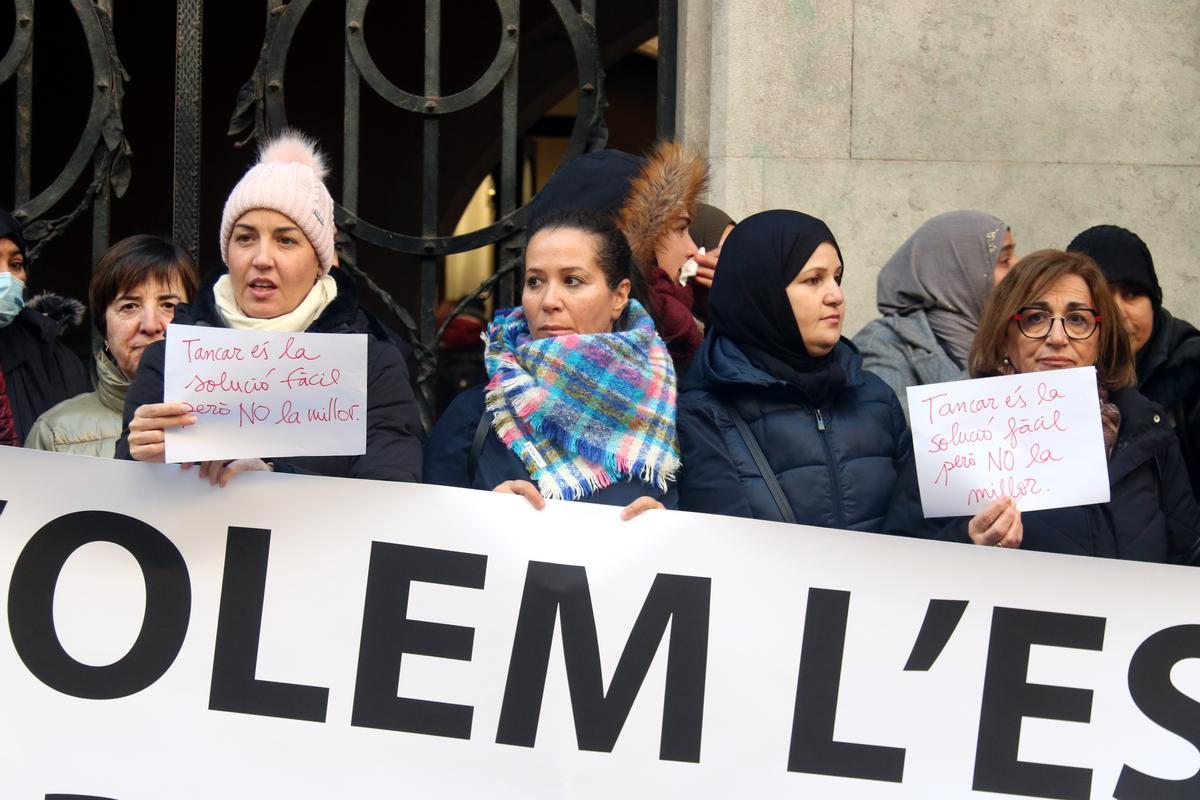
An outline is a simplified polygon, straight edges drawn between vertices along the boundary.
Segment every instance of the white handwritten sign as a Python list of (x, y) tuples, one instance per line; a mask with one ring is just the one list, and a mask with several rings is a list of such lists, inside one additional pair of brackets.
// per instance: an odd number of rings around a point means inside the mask
[(166, 461), (181, 462), (242, 458), (361, 454), (366, 450), (367, 342), (366, 335), (264, 332), (195, 326), (173, 325), (167, 338), (165, 364), (164, 401), (185, 403), (198, 420), (195, 425), (166, 431)]
[(923, 509), (926, 517), (974, 515), (1000, 496), (1011, 496), (1023, 511), (1108, 502), (1109, 496), (1107, 461), (1102, 437), (1095, 368), (1087, 367), (908, 387), (907, 392), (913, 432), (913, 445)]

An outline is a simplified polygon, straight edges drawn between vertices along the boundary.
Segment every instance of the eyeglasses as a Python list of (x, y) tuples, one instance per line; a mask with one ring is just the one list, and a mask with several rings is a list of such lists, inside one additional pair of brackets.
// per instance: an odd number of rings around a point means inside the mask
[(1035, 307), (1025, 307), (1013, 314), (1012, 319), (1016, 321), (1020, 332), (1029, 339), (1044, 339), (1050, 336), (1055, 320), (1061, 320), (1065, 335), (1071, 340), (1085, 340), (1092, 336), (1098, 327), (1101, 318), (1098, 311), (1088, 308), (1072, 310), (1060, 317), (1053, 316), (1046, 310)]

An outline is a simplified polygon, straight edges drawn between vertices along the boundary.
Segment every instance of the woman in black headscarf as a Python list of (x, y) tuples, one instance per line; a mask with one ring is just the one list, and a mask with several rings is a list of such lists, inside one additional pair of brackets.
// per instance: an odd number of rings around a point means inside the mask
[(681, 387), (677, 420), (683, 466), (679, 483), (680, 509), (879, 532), (888, 509), (893, 487), (912, 454), (904, 415), (894, 393), (882, 380), (862, 369), (862, 360), (854, 346), (840, 336), (845, 317), (840, 250), (824, 222), (795, 211), (768, 211), (749, 217), (735, 227), (726, 240), (710, 294), (711, 325), (706, 340)]
[(1135, 356), (1138, 391), (1162, 406), (1178, 437), (1194, 494), (1200, 499), (1200, 331), (1187, 321), (1174, 317), (1163, 305), (1163, 296), (1149, 248), (1138, 235), (1124, 228), (1111, 225), (1099, 225), (1088, 229), (1076, 236), (1067, 249), (1085, 253), (1095, 260), (1109, 283)]

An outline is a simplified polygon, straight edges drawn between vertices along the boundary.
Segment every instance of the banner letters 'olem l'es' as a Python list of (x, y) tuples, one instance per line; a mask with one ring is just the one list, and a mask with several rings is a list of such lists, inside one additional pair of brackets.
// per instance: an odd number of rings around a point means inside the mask
[[(8, 622), (15, 651), (31, 674), (57, 692), (85, 700), (111, 700), (141, 693), (166, 674), (181, 650), (192, 614), (192, 579), (181, 551), (161, 531), (134, 517), (109, 511), (72, 511), (46, 523), (23, 545), (13, 567), (8, 591)], [(606, 691), (588, 571), (582, 566), (530, 560), (526, 566), (494, 742), (504, 745), (535, 748), (555, 632), (560, 633), (577, 749), (611, 754), (665, 637), (666, 665), (658, 758), (699, 764), (709, 652), (712, 579), (660, 572), (654, 579), (623, 646)], [(371, 544), (350, 725), (357, 727), (471, 740), (474, 707), (396, 695), (404, 654), (471, 662), (475, 628), (408, 618), (410, 592), (415, 582), (483, 592), (490, 559), (483, 554), (376, 541)], [(1106, 618), (995, 606), (992, 613), (971, 789), (1031, 797), (1088, 798), (1092, 790), (1092, 769), (1019, 760), (1022, 721), (1031, 718), (1088, 723), (1092, 714), (1093, 690), (1033, 683), (1027, 679), (1031, 646), (1103, 651)], [(270, 530), (231, 526), (227, 529), (208, 709), (325, 724), (330, 689), (256, 678), (271, 541)], [(786, 771), (903, 784), (906, 752), (903, 747), (835, 740), (851, 592), (809, 587), (795, 690)], [(64, 564), (80, 548), (96, 541), (123, 547), (137, 562), (145, 581), (145, 614), (136, 640), (122, 659), (101, 667), (79, 662), (64, 649), (55, 626), (54, 595)], [(1176, 625), (1151, 634), (1134, 650), (1126, 682), (1133, 702), (1148, 719), (1200, 750), (1200, 704), (1171, 683), (1171, 669), (1183, 660), (1200, 658), (1200, 625)], [(905, 670), (928, 671), (962, 619), (967, 601), (932, 600)], [(1111, 795), (1119, 799), (1200, 797), (1200, 772), (1184, 779), (1163, 779), (1124, 765)]]

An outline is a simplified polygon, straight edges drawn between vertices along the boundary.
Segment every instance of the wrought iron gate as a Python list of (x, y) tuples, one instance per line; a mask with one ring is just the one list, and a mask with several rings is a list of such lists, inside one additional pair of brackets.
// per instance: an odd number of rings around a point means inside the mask
[[(489, 67), (470, 87), (448, 94), (442, 91), (441, 40), (445, 18), (443, 0), (425, 0), (423, 94), (408, 93), (381, 72), (366, 44), (366, 19), (370, 0), (345, 0), (340, 45), (344, 51), (341, 195), (336, 211), (340, 263), (374, 291), (411, 333), (420, 366), (418, 380), (424, 387), (433, 375), (437, 343), (449, 319), (435, 330), (439, 258), (492, 244), (499, 245), (499, 267), (454, 313), (480, 294), (492, 293), (500, 304), (512, 304), (526, 211), (519, 201), (518, 144), (518, 83), (521, 30), (520, 0), (495, 0), (501, 27), (498, 48)], [(32, 135), (35, 0), (15, 0), (16, 17), (13, 39), (0, 62), (0, 85), (16, 78), (15, 213), (32, 245), (33, 257), (91, 209), (93, 263), (108, 245), (110, 203), (123, 195), (130, 179), (132, 151), (123, 131), (122, 102), (125, 79), (113, 33), (114, 0), (69, 0), (85, 35), (94, 79), (91, 110), (83, 133), (61, 174), (33, 197), (30, 158)], [(394, 230), (359, 213), (361, 91), (364, 87), (395, 108), (419, 116), (422, 128), (421, 221), (419, 233)], [(481, 102), (498, 88), (501, 94), (500, 155), (496, 188), (498, 219), (486, 228), (462, 235), (439, 235), (439, 138), (445, 118)], [(172, 230), (174, 237), (195, 255), (200, 245), (201, 79), (203, 72), (203, 0), (177, 0)], [(289, 126), (285, 98), (286, 66), (298, 27), (314, 0), (265, 0), (266, 32), (258, 62), (238, 96), (229, 132), (244, 144)], [(579, 100), (565, 159), (606, 145), (604, 77), (596, 31), (597, 0), (549, 0), (573, 51)], [(416, 319), (357, 264), (356, 253), (359, 242), (418, 258), (420, 277)], [(675, 1), (663, 0), (659, 5), (660, 53), (658, 111), (660, 133), (673, 133)], [(60, 217), (47, 216), (81, 180), (90, 165), (90, 180), (78, 204)]]

